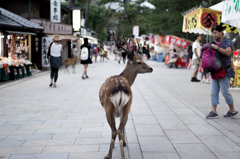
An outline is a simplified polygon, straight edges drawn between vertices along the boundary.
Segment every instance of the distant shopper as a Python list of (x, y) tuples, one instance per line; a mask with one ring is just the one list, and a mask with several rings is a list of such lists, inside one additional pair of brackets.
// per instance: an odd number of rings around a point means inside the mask
[(92, 59), (91, 61), (92, 55), (92, 51), (91, 47), (88, 42), (88, 38), (84, 38), (84, 43), (85, 44), (81, 45), (79, 53), (78, 60), (78, 61), (82, 60), (81, 61), (80, 63), (84, 65), (84, 69), (82, 77), (82, 79), (89, 78), (89, 75), (88, 77), (87, 72), (88, 64), (92, 64)]
[[(123, 63), (125, 64), (127, 54), (122, 48), (122, 53)], [(126, 42), (122, 42), (122, 47), (126, 49), (127, 47), (125, 43)]]
[(105, 52), (102, 44), (100, 44), (99, 52), (100, 58), (100, 62), (104, 62), (104, 56)]
[(197, 79), (198, 69), (199, 66), (201, 61), (200, 57), (201, 53), (201, 47), (199, 42), (201, 41), (201, 35), (197, 34), (195, 37), (195, 41), (192, 46), (193, 55), (192, 60), (193, 58), (193, 63), (195, 67), (191, 80), (191, 82), (199, 82), (201, 81)]
[(223, 36), (223, 29), (220, 25), (216, 25), (211, 29), (214, 38), (216, 41), (221, 42), (221, 46), (219, 48), (216, 44), (211, 44), (211, 47), (219, 52), (220, 58), (222, 62), (222, 68), (219, 70), (224, 74), (225, 72), (225, 78), (219, 79), (221, 78), (214, 79), (214, 76), (215, 78), (217, 72), (211, 72), (211, 77), (210, 81), (211, 89), (211, 98), (212, 110), (206, 117), (207, 119), (211, 118), (215, 118), (219, 116), (216, 110), (219, 103), (219, 94), (220, 90), (225, 99), (225, 100), (228, 105), (230, 110), (222, 117), (231, 118), (238, 115), (238, 111), (235, 111), (233, 98), (229, 90), (230, 84), (230, 79), (235, 77), (235, 73), (232, 67), (231, 62), (231, 56), (233, 49), (233, 45), (231, 40)]
[(153, 46), (150, 48), (150, 56), (154, 56), (152, 55), (156, 56), (157, 52), (155, 50)]
[(93, 50), (93, 54), (95, 58), (95, 62), (97, 62), (98, 50), (97, 45), (95, 45)]
[(77, 58), (77, 51), (76, 46), (77, 45), (73, 44), (73, 48), (71, 50), (71, 54), (72, 58), (75, 58), (73, 59)]
[[(52, 87), (53, 85), (54, 89), (56, 87), (56, 83), (58, 78), (58, 71), (62, 64), (62, 62), (61, 53), (63, 52), (63, 48), (61, 43), (60, 45), (60, 39), (59, 35), (54, 35), (53, 40), (53, 42), (49, 44), (44, 48), (47, 49), (49, 48), (49, 53), (48, 53), (50, 57), (50, 65), (51, 69), (50, 78), (51, 79), (50, 84), (49, 86)], [(53, 80), (54, 78), (54, 82), (53, 84)]]
[(117, 47), (118, 61), (119, 65), (120, 64), (122, 57), (122, 51), (121, 46), (120, 48), (117, 44), (116, 46)]

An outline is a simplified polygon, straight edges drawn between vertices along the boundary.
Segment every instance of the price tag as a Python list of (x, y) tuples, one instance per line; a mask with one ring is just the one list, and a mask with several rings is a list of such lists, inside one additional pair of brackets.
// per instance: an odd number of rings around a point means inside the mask
[(17, 69), (14, 69), (14, 74), (17, 75)]

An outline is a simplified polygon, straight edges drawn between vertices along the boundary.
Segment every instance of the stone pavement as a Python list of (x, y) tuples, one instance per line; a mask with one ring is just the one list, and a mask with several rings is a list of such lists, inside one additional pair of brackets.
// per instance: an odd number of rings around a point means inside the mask
[[(124, 68), (124, 64), (119, 64), (114, 60), (102, 63), (98, 62), (89, 66), (89, 79), (83, 80), (81, 78), (83, 66), (79, 64), (76, 67), (76, 74), (71, 74), (71, 68), (69, 68), (70, 73), (64, 73), (64, 69), (60, 69), (57, 88), (49, 88), (49, 72), (44, 73), (22, 80), (0, 85), (0, 158), (19, 159), (30, 159), (34, 158), (41, 159), (103, 159), (108, 152), (110, 140), (111, 131), (105, 117), (105, 113), (99, 102), (98, 96), (98, 92), (101, 85), (106, 79), (112, 75), (120, 74)], [(139, 75), (132, 87), (133, 95), (133, 103), (126, 128), (127, 146), (125, 149), (125, 155), (127, 159), (157, 159), (161, 158), (176, 159), (182, 158), (183, 159), (212, 159), (216, 158), (225, 159), (239, 159), (240, 153), (240, 123), (239, 116), (234, 119), (225, 119), (221, 116), (228, 111), (228, 107), (225, 103), (224, 98), (220, 95), (221, 103), (218, 108), (220, 119), (206, 120), (205, 117), (211, 110), (210, 99), (210, 84), (192, 83), (190, 81), (192, 70), (182, 69), (169, 69), (162, 63), (148, 61), (148, 64), (153, 67), (153, 73), (149, 74)], [(240, 90), (231, 90), (236, 105), (236, 109), (240, 111)], [(120, 159), (120, 150), (117, 139), (113, 154), (113, 159)]]

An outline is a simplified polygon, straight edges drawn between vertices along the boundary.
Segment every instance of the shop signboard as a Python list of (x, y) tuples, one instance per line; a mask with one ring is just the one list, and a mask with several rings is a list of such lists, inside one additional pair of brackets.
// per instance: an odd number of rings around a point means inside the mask
[(182, 31), (185, 32), (195, 33), (204, 34), (211, 34), (211, 28), (217, 24), (222, 26), (224, 29), (224, 31), (237, 33), (238, 31), (239, 30), (235, 27), (225, 24), (221, 22), (221, 13), (223, 12), (215, 10), (206, 8), (200, 8), (198, 9), (185, 15), (183, 19), (183, 24)]
[(42, 37), (42, 66), (45, 67), (50, 67), (50, 62), (48, 57), (47, 59), (48, 49), (45, 49), (45, 48), (48, 44), (52, 42), (52, 37)]
[(59, 0), (51, 0), (50, 2), (51, 16), (51, 22), (54, 23), (60, 23), (61, 21), (61, 1)]
[(73, 25), (74, 32), (75, 31), (80, 31), (81, 25), (81, 14), (80, 10), (74, 10), (72, 11), (72, 15), (73, 19), (72, 17)]
[(187, 48), (189, 44), (190, 43), (186, 41), (176, 37), (172, 36), (167, 36), (166, 39), (167, 42), (170, 43), (171, 43), (178, 46), (182, 47)]

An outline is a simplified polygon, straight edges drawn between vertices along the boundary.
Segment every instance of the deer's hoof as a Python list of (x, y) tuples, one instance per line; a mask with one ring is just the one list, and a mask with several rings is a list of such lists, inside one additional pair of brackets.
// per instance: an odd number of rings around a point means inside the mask
[(127, 145), (126, 142), (123, 142), (123, 146), (126, 146)]
[(108, 156), (107, 156), (105, 157), (103, 158), (105, 159), (112, 159)]

